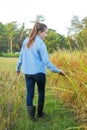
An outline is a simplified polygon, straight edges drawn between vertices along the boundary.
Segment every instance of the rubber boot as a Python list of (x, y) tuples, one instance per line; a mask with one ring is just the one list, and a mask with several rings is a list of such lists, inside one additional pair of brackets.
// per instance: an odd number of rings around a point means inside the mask
[(45, 114), (43, 111), (44, 104), (42, 103), (43, 104), (39, 104), (37, 110), (37, 118), (42, 118)]
[(35, 120), (35, 115), (36, 107), (34, 106), (28, 106), (27, 105), (28, 113), (30, 120), (36, 121)]

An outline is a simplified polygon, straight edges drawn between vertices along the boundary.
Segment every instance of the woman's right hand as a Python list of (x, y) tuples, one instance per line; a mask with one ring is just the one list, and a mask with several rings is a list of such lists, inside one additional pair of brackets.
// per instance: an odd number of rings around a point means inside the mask
[(66, 75), (64, 71), (60, 71), (60, 73), (59, 74), (63, 76), (67, 76)]
[(20, 70), (17, 70), (17, 75), (21, 74), (20, 73)]

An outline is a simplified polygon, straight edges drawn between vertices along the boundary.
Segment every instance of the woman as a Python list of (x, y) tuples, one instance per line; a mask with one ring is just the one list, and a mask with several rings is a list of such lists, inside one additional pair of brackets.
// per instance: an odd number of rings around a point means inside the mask
[(46, 77), (46, 67), (51, 70), (51, 71), (62, 75), (65, 76), (65, 73), (60, 69), (59, 69), (53, 64), (52, 63), (49, 58), (46, 46), (43, 40), (44, 40), (45, 36), (46, 38), (47, 32), (48, 30), (46, 25), (42, 23), (36, 22), (31, 32), (30, 37), (25, 39), (23, 42), (19, 58), (16, 69), (17, 73), (18, 76), (20, 72), (20, 68), (22, 64), (22, 74), (23, 72), (25, 76), (26, 86), (27, 93), (26, 96), (26, 102), (27, 106), (28, 114), (31, 120), (33, 120), (35, 119), (35, 115), (36, 107), (37, 106), (33, 105), (34, 92), (35, 82), (37, 83), (38, 89), (38, 104), (37, 113), (37, 117), (43, 117), (45, 113), (43, 111), (45, 95), (45, 91)]

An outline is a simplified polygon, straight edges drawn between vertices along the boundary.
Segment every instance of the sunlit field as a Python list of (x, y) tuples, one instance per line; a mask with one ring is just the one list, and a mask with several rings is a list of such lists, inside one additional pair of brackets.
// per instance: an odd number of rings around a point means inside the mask
[[(18, 58), (0, 58), (0, 130), (87, 130), (87, 51), (75, 51), (59, 50), (59, 51), (51, 55), (50, 56), (50, 60), (59, 68), (65, 71), (66, 75), (65, 77), (62, 76), (56, 73), (51, 72), (47, 68), (46, 85), (46, 93), (44, 110), (46, 113), (45, 117), (41, 119), (39, 119), (35, 122), (30, 121), (28, 115), (26, 105), (26, 89), (24, 76), (22, 73), (18, 76), (17, 77), (16, 70), (16, 64), (18, 60)], [(37, 85), (35, 85), (35, 92), (34, 103), (37, 107), (38, 92), (37, 94)]]

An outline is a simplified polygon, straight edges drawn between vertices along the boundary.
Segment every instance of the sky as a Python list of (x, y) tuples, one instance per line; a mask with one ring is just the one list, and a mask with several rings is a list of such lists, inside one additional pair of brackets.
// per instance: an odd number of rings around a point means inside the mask
[(67, 35), (67, 27), (70, 27), (70, 23), (73, 16), (75, 15), (79, 16), (80, 19), (82, 19), (87, 16), (87, 0), (0, 0), (0, 22), (5, 23), (3, 24), (8, 23), (13, 21), (17, 21), (18, 24), (22, 24), (24, 21), (26, 29), (27, 28), (31, 28), (33, 27), (33, 23), (30, 23), (30, 21), (35, 20), (36, 15), (42, 15), (44, 16), (46, 20), (45, 19), (44, 23), (47, 24), (48, 28), (50, 28), (54, 29), (59, 33), (63, 35)]

